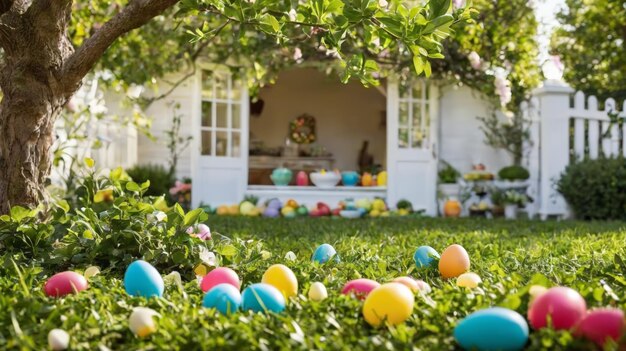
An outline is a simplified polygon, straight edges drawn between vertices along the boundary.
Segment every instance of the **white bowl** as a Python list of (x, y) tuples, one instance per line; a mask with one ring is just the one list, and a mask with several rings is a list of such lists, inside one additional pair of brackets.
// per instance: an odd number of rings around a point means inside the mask
[(341, 175), (334, 172), (329, 172), (323, 173), (315, 172), (310, 174), (310, 179), (312, 183), (316, 186), (320, 188), (333, 188), (337, 186), (341, 179)]

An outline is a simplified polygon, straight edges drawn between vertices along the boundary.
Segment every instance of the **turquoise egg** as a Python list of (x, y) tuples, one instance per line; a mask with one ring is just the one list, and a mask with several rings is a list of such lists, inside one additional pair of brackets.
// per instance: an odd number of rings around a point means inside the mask
[(474, 312), (458, 323), (454, 330), (454, 336), (457, 342), (461, 345), (463, 349), (470, 350), (487, 351), (496, 350), (511, 351), (522, 350), (528, 341), (529, 329), (526, 320), (517, 312), (505, 308), (495, 307)]
[(285, 299), (282, 293), (278, 289), (271, 285), (263, 283), (257, 283), (246, 288), (243, 292), (242, 297), (244, 310), (251, 310), (255, 312), (272, 312), (277, 313), (282, 312), (285, 308)]
[(312, 260), (317, 262), (320, 263), (325, 263), (329, 261), (333, 256), (335, 257), (335, 261), (339, 262), (339, 258), (336, 251), (333, 246), (332, 246), (328, 244), (321, 244), (315, 251), (312, 257)]
[(131, 263), (126, 270), (124, 277), (124, 286), (127, 293), (132, 296), (140, 296), (148, 298), (155, 296), (158, 297), (162, 297), (164, 290), (164, 282), (160, 274), (152, 265), (145, 261), (141, 260), (138, 260)]
[(205, 295), (203, 299), (203, 306), (207, 308), (215, 308), (221, 313), (226, 315), (234, 313), (240, 308), (242, 301), (242, 296), (237, 288), (230, 284), (222, 283), (210, 289)]
[(440, 258), (439, 253), (433, 248), (429, 246), (421, 246), (414, 252), (414, 259), (417, 267), (420, 268), (431, 266), (434, 262)]

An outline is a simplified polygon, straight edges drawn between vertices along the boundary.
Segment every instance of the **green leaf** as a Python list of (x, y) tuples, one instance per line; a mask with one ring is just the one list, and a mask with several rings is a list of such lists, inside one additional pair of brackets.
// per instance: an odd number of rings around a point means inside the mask
[(430, 16), (431, 18), (435, 18), (441, 16), (445, 14), (449, 11), (451, 4), (451, 0), (430, 0), (428, 4), (429, 4)]
[(141, 184), (141, 190), (147, 190), (150, 186), (150, 180), (147, 180)]
[(184, 226), (188, 226), (195, 223), (198, 219), (198, 217), (205, 211), (201, 208), (197, 208), (187, 213), (184, 217), (183, 224)]
[(181, 218), (184, 218), (185, 216), (185, 212), (184, 210), (179, 203), (175, 203), (174, 208), (177, 213), (178, 213)]
[(431, 65), (429, 61), (425, 61), (424, 64), (424, 71), (425, 75), (427, 78), (431, 76), (432, 72)]
[(142, 190), (140, 186), (136, 183), (132, 181), (129, 181), (126, 185), (126, 189), (133, 192), (139, 192)]
[(224, 256), (229, 257), (235, 256), (238, 252), (237, 248), (234, 246), (229, 244), (224, 246), (218, 250), (217, 251), (220, 255)]
[(413, 56), (413, 64), (416, 74), (419, 75), (424, 71), (424, 63), (423, 59), (419, 56)]

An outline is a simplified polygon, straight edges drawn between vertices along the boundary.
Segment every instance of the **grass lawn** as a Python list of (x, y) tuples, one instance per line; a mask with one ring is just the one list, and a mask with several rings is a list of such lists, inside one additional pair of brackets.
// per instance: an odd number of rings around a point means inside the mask
[[(214, 249), (222, 265), (229, 266), (239, 273), (244, 287), (260, 280), (265, 269), (276, 262), (290, 266), (298, 278), (300, 297), (289, 302), (287, 310), (278, 315), (256, 315), (246, 312), (223, 316), (202, 307), (202, 295), (190, 266), (176, 268), (183, 276), (184, 292), (168, 284), (163, 299), (132, 298), (125, 293), (122, 284), (123, 272), (106, 270), (90, 279), (90, 289), (63, 299), (46, 298), (41, 290), (45, 279), (54, 273), (23, 262), (18, 264), (19, 274), (5, 253), (0, 271), (0, 349), (45, 349), (48, 330), (61, 327), (71, 334), (71, 350), (107, 350), (162, 349), (182, 350), (317, 349), (392, 349), (451, 350), (457, 347), (452, 335), (456, 323), (469, 313), (493, 305), (505, 306), (526, 315), (529, 287), (534, 284), (569, 286), (579, 291), (585, 298), (589, 307), (614, 306), (626, 310), (626, 225), (622, 223), (526, 222), (394, 218), (367, 220), (300, 219), (294, 220), (248, 219), (240, 217), (211, 217), (209, 221), (216, 244)], [(361, 314), (361, 302), (338, 294), (346, 281), (362, 277), (384, 282), (405, 274), (422, 279), (431, 284), (432, 292), (425, 296), (418, 295), (412, 316), (404, 325), (375, 329), (366, 324)], [(481, 288), (472, 291), (456, 287), (454, 280), (442, 280), (436, 270), (418, 270), (413, 260), (414, 250), (421, 245), (430, 245), (440, 252), (453, 242), (463, 245), (471, 257), (471, 270), (481, 276), (483, 281)], [(528, 349), (591, 349), (591, 344), (575, 339), (568, 333), (546, 330), (532, 331)], [(144, 339), (136, 338), (128, 328), (128, 317), (133, 307), (148, 306), (162, 315), (157, 332)], [(316, 246), (323, 243), (332, 243), (341, 257), (341, 262), (319, 265), (311, 263), (311, 255)], [(310, 283), (322, 281), (328, 289), (329, 298), (321, 302), (308, 301), (305, 297)], [(297, 258), (294, 262), (284, 259), (287, 251), (293, 251)], [(233, 240), (224, 243), (216, 231)], [(82, 271), (87, 266), (78, 266), (71, 269)]]

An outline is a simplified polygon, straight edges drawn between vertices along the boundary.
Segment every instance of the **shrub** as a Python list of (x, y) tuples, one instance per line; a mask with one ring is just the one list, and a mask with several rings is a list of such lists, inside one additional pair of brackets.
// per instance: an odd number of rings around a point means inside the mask
[(146, 165), (138, 165), (126, 170), (127, 174), (137, 183), (143, 183), (149, 180), (150, 182), (150, 186), (145, 195), (150, 196), (161, 196), (165, 194), (169, 194), (169, 190), (175, 181), (174, 176), (167, 171), (164, 166), (153, 164)]
[(626, 220), (626, 160), (621, 156), (620, 158), (601, 158), (594, 160), (586, 160), (569, 165), (564, 172), (557, 184), (557, 189), (565, 198), (578, 218), (588, 220)]
[(501, 169), (498, 173), (499, 178), (503, 180), (511, 180), (509, 181), (518, 180), (527, 180), (530, 176), (529, 172), (524, 167), (518, 166), (509, 166)]
[(460, 176), (460, 175), (459, 171), (449, 164), (445, 162), (444, 161), (444, 166), (443, 168), (439, 170), (438, 174), (439, 182), (443, 184), (452, 184), (457, 182), (457, 180)]

